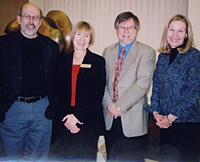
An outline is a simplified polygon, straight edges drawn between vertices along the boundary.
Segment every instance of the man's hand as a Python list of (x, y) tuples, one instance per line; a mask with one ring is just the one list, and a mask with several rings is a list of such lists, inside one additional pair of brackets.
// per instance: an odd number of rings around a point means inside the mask
[(121, 111), (117, 109), (117, 107), (115, 103), (111, 103), (108, 107), (107, 109), (108, 113), (110, 116), (115, 118), (115, 119), (120, 116), (121, 116)]

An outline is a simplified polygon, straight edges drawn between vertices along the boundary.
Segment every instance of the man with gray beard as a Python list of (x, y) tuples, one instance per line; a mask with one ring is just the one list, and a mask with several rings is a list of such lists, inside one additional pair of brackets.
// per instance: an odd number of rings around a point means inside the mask
[(11, 156), (15, 158), (27, 156), (32, 158), (40, 158), (47, 157), (49, 149), (51, 136), (53, 112), (51, 111), (51, 102), (52, 94), (51, 96), (53, 81), (53, 76), (55, 69), (55, 62), (56, 56), (59, 52), (59, 47), (57, 43), (45, 36), (37, 32), (42, 22), (42, 12), (35, 4), (27, 3), (20, 8), (17, 18), (17, 20), (21, 27), (20, 31), (10, 34), (1, 36), (0, 39), (0, 152), (1, 156), (11, 158)]

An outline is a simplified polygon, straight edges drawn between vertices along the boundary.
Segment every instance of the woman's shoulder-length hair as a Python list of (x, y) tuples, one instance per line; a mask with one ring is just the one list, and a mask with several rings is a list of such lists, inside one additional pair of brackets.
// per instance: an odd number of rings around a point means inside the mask
[(87, 22), (83, 21), (81, 21), (77, 23), (72, 30), (70, 34), (70, 38), (73, 42), (74, 36), (76, 33), (76, 31), (80, 31), (84, 30), (86, 33), (87, 31), (90, 36), (90, 40), (89, 45), (92, 45), (94, 42), (94, 30), (92, 26)]
[(181, 21), (185, 23), (186, 25), (186, 30), (187, 36), (184, 40), (184, 42), (182, 46), (178, 48), (177, 48), (180, 53), (184, 53), (188, 51), (191, 45), (192, 47), (193, 45), (193, 33), (191, 24), (188, 18), (187, 17), (180, 14), (178, 14), (173, 16), (167, 21), (167, 22), (164, 28), (161, 40), (160, 47), (158, 50), (160, 53), (169, 53), (171, 49), (170, 50), (170, 46), (167, 41), (167, 31), (169, 26), (172, 21)]

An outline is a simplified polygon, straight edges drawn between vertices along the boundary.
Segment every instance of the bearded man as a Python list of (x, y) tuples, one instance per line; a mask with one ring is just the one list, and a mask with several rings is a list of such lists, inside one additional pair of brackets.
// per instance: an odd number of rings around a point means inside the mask
[(54, 64), (56, 56), (59, 52), (59, 47), (57, 43), (45, 36), (37, 32), (42, 22), (42, 12), (36, 5), (29, 3), (25, 3), (18, 12), (17, 20), (21, 27), (19, 31), (12, 34), (4, 35), (0, 37), (0, 153), (2, 156), (19, 157), (25, 156), (32, 157), (47, 157), (49, 149), (52, 129), (52, 121), (53, 113), (50, 113), (52, 85), (55, 64)]

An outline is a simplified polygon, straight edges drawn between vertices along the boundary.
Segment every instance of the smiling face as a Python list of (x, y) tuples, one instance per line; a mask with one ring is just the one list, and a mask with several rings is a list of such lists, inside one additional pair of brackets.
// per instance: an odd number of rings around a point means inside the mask
[(185, 22), (177, 20), (172, 21), (169, 25), (169, 26), (167, 30), (167, 40), (168, 44), (172, 47), (170, 48), (175, 48), (183, 44), (184, 42), (184, 40), (187, 36), (186, 30), (186, 26)]
[(126, 45), (131, 43), (131, 42), (135, 40), (137, 34), (137, 30), (136, 30), (134, 25), (134, 21), (131, 17), (130, 19), (124, 21), (119, 24), (117, 29), (116, 30), (116, 31), (119, 41), (122, 46), (126, 46)]
[[(21, 25), (21, 30), (20, 30), (22, 34), (23, 35), (28, 38), (33, 38), (37, 37), (37, 32), (39, 28), (41, 25), (41, 23), (42, 19), (35, 20), (34, 21), (33, 16), (39, 17), (37, 16), (41, 17), (39, 8), (36, 6), (32, 4), (25, 4), (22, 9), (21, 15), (23, 16), (18, 15), (17, 18), (18, 23)], [(30, 19), (27, 19), (24, 17), (28, 15), (32, 16), (31, 17)]]
[(91, 37), (90, 38), (90, 34), (87, 30), (86, 32), (83, 28), (83, 30), (78, 30), (76, 31), (73, 39), (74, 49), (77, 50), (81, 51), (85, 51), (86, 49), (89, 45)]

